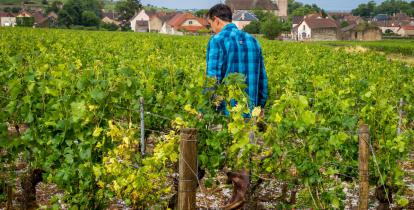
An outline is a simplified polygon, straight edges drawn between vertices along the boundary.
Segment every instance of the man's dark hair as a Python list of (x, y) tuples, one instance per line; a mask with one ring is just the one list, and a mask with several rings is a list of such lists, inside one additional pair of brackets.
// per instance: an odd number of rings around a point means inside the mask
[(231, 22), (232, 20), (232, 12), (230, 7), (224, 4), (218, 4), (214, 6), (208, 11), (207, 16), (209, 19), (213, 20), (215, 16), (219, 18), (224, 21)]

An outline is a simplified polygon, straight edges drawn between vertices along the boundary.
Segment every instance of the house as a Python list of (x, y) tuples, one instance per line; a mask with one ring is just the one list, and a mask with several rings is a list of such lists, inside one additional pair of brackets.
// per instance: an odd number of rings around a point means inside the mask
[(359, 16), (356, 16), (350, 15), (345, 17), (344, 17), (343, 21), (347, 22), (350, 25), (357, 25), (361, 24), (365, 22), (363, 18)]
[(167, 22), (174, 17), (177, 13), (172, 12), (168, 13), (164, 12), (150, 12), (149, 15), (150, 18), (151, 32), (160, 32), (163, 26), (163, 24)]
[(255, 10), (253, 9), (265, 10), (274, 13), (276, 16), (286, 18), (288, 15), (288, 0), (226, 0), (225, 3), (227, 5), (232, 9), (233, 13), (235, 13), (239, 11), (248, 10)]
[(32, 17), (32, 14), (30, 12), (23, 10), (22, 11), (18, 13), (16, 17)]
[(38, 27), (56, 27), (58, 24), (58, 16), (55, 12), (51, 12), (46, 16), (40, 15), (38, 16), (38, 20), (36, 20), (36, 16), (34, 14), (35, 20), (35, 26)]
[(397, 34), (403, 37), (414, 37), (414, 26), (408, 25), (404, 26), (401, 26), (397, 32), (396, 34)]
[(355, 24), (345, 27), (341, 29), (341, 34), (342, 40), (348, 40), (367, 41), (375, 41), (382, 40), (382, 33), (380, 28), (372, 24), (366, 23), (362, 23), (358, 24)]
[(377, 15), (373, 18), (374, 23), (375, 22), (380, 21), (388, 21), (390, 19), (388, 15), (386, 14), (379, 14)]
[(294, 28), (293, 37), (295, 40), (304, 41), (308, 40), (311, 41), (319, 41), (338, 40), (339, 36), (339, 26), (337, 22), (331, 18), (315, 17), (317, 18), (312, 17), (306, 18), (298, 25)]
[(396, 21), (407, 22), (411, 22), (411, 17), (404, 13), (397, 13), (390, 17), (391, 20)]
[[(163, 12), (149, 11), (142, 10), (134, 16), (131, 20), (131, 29), (136, 32), (160, 32), (163, 25), (165, 23), (170, 20), (173, 16), (177, 14), (178, 13), (165, 13)], [(146, 22), (148, 23), (143, 23)]]
[(47, 21), (47, 17), (45, 15), (44, 16), (42, 12), (38, 11), (39, 12), (34, 12), (33, 11), (32, 16), (34, 19), (34, 25), (37, 27), (46, 27), (47, 23), (43, 23), (46, 21)]
[(4, 13), (0, 12), (0, 26), (2, 27), (6, 27), (15, 26), (16, 24), (16, 17), (14, 17), (14, 15), (10, 13)]
[(183, 35), (187, 32), (188, 33), (196, 33), (200, 31), (201, 30), (207, 30), (209, 26), (209, 25), (206, 19), (200, 18), (197, 17), (190, 13), (178, 13), (171, 19), (167, 22), (164, 23), (161, 29), (160, 33), (176, 35)]
[(130, 21), (130, 25), (131, 29), (135, 32), (149, 32), (151, 29), (149, 23), (150, 18), (148, 14), (147, 14), (145, 10), (142, 10), (136, 14)]
[(244, 11), (239, 11), (234, 14), (233, 17), (233, 23), (237, 26), (239, 30), (242, 30), (245, 26), (249, 25), (252, 21), (258, 21), (258, 19), (253, 13), (249, 11), (243, 10)]
[(120, 25), (120, 22), (110, 18), (106, 16), (100, 20), (102, 21), (102, 22), (107, 24), (111, 24)]
[(121, 22), (117, 21), (119, 15), (118, 13), (110, 12), (103, 12), (102, 14), (102, 18), (101, 20), (103, 23), (110, 24), (120, 25), (120, 23)]
[(387, 21), (376, 21), (372, 22), (373, 24), (377, 26), (381, 29), (382, 33), (387, 34), (392, 33), (396, 34), (398, 30), (399, 30), (402, 25), (407, 25), (410, 23), (408, 22), (395, 21), (389, 20), (385, 20)]
[(302, 16), (293, 16), (292, 19), (292, 28), (295, 28), (297, 26), (303, 21), (304, 17)]

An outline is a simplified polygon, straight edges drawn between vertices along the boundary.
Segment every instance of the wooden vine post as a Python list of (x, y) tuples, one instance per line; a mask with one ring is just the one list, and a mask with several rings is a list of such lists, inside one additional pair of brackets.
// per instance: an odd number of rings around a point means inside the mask
[(196, 199), (197, 177), (198, 172), (197, 161), (197, 129), (186, 128), (181, 130), (180, 152), (179, 167), (179, 178), (178, 201), (178, 210), (196, 210)]
[(367, 210), (368, 208), (369, 185), (369, 175), (368, 171), (369, 155), (369, 147), (368, 143), (370, 140), (369, 128), (367, 124), (361, 124), (359, 130), (359, 180), (360, 184), (359, 189), (359, 205), (358, 209), (361, 210)]
[(145, 98), (141, 97), (139, 102), (140, 104), (140, 122), (141, 140), (141, 155), (144, 156), (145, 154), (145, 127), (144, 110), (144, 99)]

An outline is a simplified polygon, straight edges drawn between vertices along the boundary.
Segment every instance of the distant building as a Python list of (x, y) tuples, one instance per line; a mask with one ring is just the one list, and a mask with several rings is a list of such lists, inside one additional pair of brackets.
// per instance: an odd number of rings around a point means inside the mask
[(114, 12), (103, 12), (102, 14), (102, 18), (101, 20), (103, 23), (110, 24), (120, 25), (120, 22), (118, 20), (119, 14)]
[(404, 26), (401, 26), (397, 32), (396, 34), (397, 34), (403, 37), (414, 37), (414, 26), (408, 25)]
[(319, 41), (338, 40), (340, 31), (339, 30), (339, 26), (337, 22), (331, 18), (325, 18), (315, 15), (316, 17), (312, 16), (303, 18), (305, 19), (293, 29), (293, 39), (300, 41)]
[(379, 27), (376, 26), (371, 24), (365, 23), (361, 23), (359, 24), (355, 24), (345, 27), (341, 29), (341, 34), (342, 40), (348, 40), (367, 41), (375, 41), (382, 40), (382, 33)]
[(135, 32), (160, 32), (164, 24), (174, 17), (177, 13), (168, 13), (164, 12), (148, 11), (142, 10), (134, 16), (131, 20), (131, 29)]
[(292, 28), (295, 28), (297, 26), (303, 21), (304, 17), (302, 16), (296, 16), (292, 17)]
[(186, 33), (196, 33), (200, 31), (201, 30), (207, 30), (209, 25), (206, 19), (200, 18), (197, 17), (190, 13), (178, 13), (171, 19), (167, 22), (164, 23), (161, 29), (160, 33), (176, 35), (183, 35)]
[(16, 17), (14, 17), (14, 15), (10, 13), (4, 13), (0, 12), (0, 26), (3, 27), (12, 27), (16, 25)]
[(237, 11), (233, 16), (233, 22), (238, 28), (238, 29), (242, 30), (245, 26), (249, 25), (252, 21), (258, 21), (258, 20), (255, 15), (252, 12), (244, 10), (242, 11)]
[(374, 22), (379, 21), (388, 21), (390, 19), (388, 15), (386, 14), (380, 14), (376, 15), (373, 19), (373, 21), (376, 21)]
[(410, 23), (408, 22), (400, 21), (388, 20), (386, 21), (376, 21), (372, 22), (373, 24), (377, 26), (381, 29), (382, 33), (392, 33), (396, 34), (400, 27), (404, 25), (408, 25)]
[(233, 14), (239, 11), (248, 10), (255, 10), (253, 9), (265, 10), (273, 13), (277, 16), (285, 18), (288, 16), (288, 0), (226, 0), (225, 3), (233, 10)]
[(33, 17), (31, 13), (27, 11), (23, 10), (22, 11), (18, 13), (16, 17)]
[(147, 14), (145, 10), (142, 10), (134, 16), (130, 21), (130, 25), (131, 29), (135, 32), (149, 32), (151, 29), (149, 23), (150, 18), (148, 14)]

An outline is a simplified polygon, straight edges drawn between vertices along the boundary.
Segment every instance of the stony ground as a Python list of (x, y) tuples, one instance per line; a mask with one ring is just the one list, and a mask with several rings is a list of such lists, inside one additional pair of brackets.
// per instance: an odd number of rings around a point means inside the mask
[[(207, 189), (204, 185), (204, 180), (200, 180), (200, 186), (197, 193), (197, 205), (198, 209), (219, 209), (224, 206), (226, 201), (232, 196), (232, 186), (226, 183), (227, 179), (224, 173), (218, 173), (213, 185)], [(275, 209), (280, 201), (278, 199), (282, 194), (282, 187), (283, 183), (278, 182), (275, 178), (267, 177), (263, 183), (258, 187), (256, 192), (254, 195), (254, 203), (255, 209)], [(38, 207), (37, 209), (47, 209), (51, 208), (51, 200), (58, 201), (59, 209), (67, 209), (68, 206), (62, 203), (63, 191), (59, 190), (56, 185), (41, 183), (36, 186), (37, 194), (36, 196)], [(414, 152), (412, 153), (408, 161), (403, 164), (403, 166), (407, 174), (404, 180), (407, 186), (406, 192), (405, 194), (412, 200), (414, 200)], [(357, 183), (345, 183), (345, 190), (347, 197), (346, 202), (346, 209), (357, 209), (358, 195), (358, 190)], [(122, 201), (114, 199), (116, 200), (111, 201), (110, 210), (121, 209), (130, 209)], [(17, 188), (14, 192), (14, 198), (13, 205), (15, 209), (19, 209), (19, 197), (21, 197), (21, 189)], [(373, 186), (370, 192), (370, 209), (376, 209), (378, 204), (375, 198), (374, 193), (375, 190)], [(5, 203), (0, 203), (0, 209), (5, 209), (6, 205)], [(16, 174), (24, 173), (24, 169), (16, 172)], [(287, 195), (291, 195), (289, 191)]]

